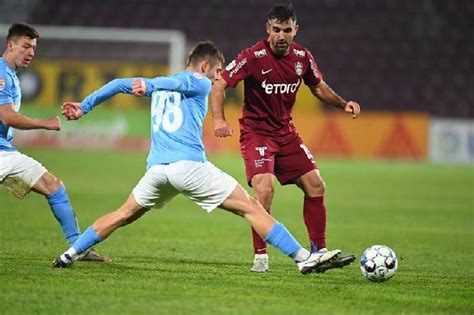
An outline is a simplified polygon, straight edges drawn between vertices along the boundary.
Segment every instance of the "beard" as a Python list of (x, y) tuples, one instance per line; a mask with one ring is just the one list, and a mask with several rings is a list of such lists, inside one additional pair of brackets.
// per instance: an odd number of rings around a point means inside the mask
[(285, 55), (288, 50), (288, 49), (290, 45), (288, 42), (284, 41), (279, 41), (281, 42), (276, 42), (274, 43), (275, 51), (276, 54), (281, 56)]

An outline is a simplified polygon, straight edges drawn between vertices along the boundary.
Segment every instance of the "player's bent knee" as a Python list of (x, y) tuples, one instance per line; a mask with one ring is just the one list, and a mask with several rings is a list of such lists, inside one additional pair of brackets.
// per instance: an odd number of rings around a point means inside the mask
[(324, 181), (322, 179), (318, 181), (315, 185), (315, 187), (314, 187), (316, 191), (320, 193), (324, 193), (326, 189), (326, 185)]
[(60, 188), (63, 184), (61, 180), (57, 178), (52, 174), (48, 172), (45, 172), (40, 178), (32, 188), (34, 190), (43, 194), (44, 195), (48, 196), (50, 195)]

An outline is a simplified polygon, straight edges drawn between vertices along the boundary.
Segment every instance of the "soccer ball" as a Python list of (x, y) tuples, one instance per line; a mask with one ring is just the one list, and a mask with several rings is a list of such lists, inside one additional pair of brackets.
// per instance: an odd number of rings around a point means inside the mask
[(360, 262), (360, 268), (362, 273), (367, 279), (372, 281), (379, 282), (387, 280), (391, 278), (395, 273), (398, 267), (398, 261), (396, 255), (394, 251), (388, 247), (384, 245), (373, 245), (365, 250), (361, 257)]

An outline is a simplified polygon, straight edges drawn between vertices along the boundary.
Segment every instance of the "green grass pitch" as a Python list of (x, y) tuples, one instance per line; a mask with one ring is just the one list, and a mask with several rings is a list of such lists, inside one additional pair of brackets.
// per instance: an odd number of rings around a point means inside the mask
[[(67, 248), (62, 235), (43, 197), (33, 194), (20, 201), (0, 190), (0, 314), (51, 314), (55, 313), (84, 314), (315, 314), (457, 313), (474, 314), (474, 168), (466, 166), (442, 166), (409, 162), (389, 162), (321, 160), (319, 164), (327, 184), (328, 234), (329, 247), (360, 255), (366, 247), (375, 244), (385, 244), (393, 248), (399, 258), (399, 268), (393, 279), (383, 283), (372, 283), (362, 277), (357, 262), (345, 269), (328, 271), (324, 274), (300, 275), (290, 259), (271, 249), (270, 273), (254, 274), (249, 271), (252, 259), (251, 239), (248, 226), (243, 219), (221, 210), (208, 214), (186, 199), (179, 197), (162, 209), (154, 209), (137, 222), (118, 231), (98, 247), (101, 253), (111, 256), (113, 261), (108, 264), (78, 262), (73, 269), (58, 270), (50, 267), (50, 261)], [(144, 171), (146, 153), (92, 152), (37, 150), (22, 150), (40, 161), (65, 183), (83, 229), (97, 217), (116, 208), (124, 201)], [(282, 187), (277, 185), (273, 209), (274, 216), (284, 223), (302, 244), (308, 245), (302, 214), (302, 194), (294, 186)], [(209, 159), (244, 183), (243, 163), (238, 156), (214, 156)]]

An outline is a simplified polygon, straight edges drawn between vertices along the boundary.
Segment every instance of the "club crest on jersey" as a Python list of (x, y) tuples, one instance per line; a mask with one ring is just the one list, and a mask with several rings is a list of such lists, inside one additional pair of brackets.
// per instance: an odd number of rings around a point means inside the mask
[(296, 62), (295, 65), (295, 71), (298, 76), (301, 76), (303, 72), (303, 64), (300, 62)]
[(5, 87), (5, 79), (0, 79), (0, 90), (3, 90)]
[(297, 75), (302, 75), (303, 73), (303, 65), (302, 63), (298, 61), (299, 62), (295, 62), (295, 71)]
[(260, 49), (262, 50), (255, 51), (254, 54), (256, 58), (261, 58), (267, 55), (266, 52), (266, 50), (264, 49)]
[(293, 49), (296, 56), (304, 58), (305, 56), (305, 52), (304, 50), (294, 49)]

